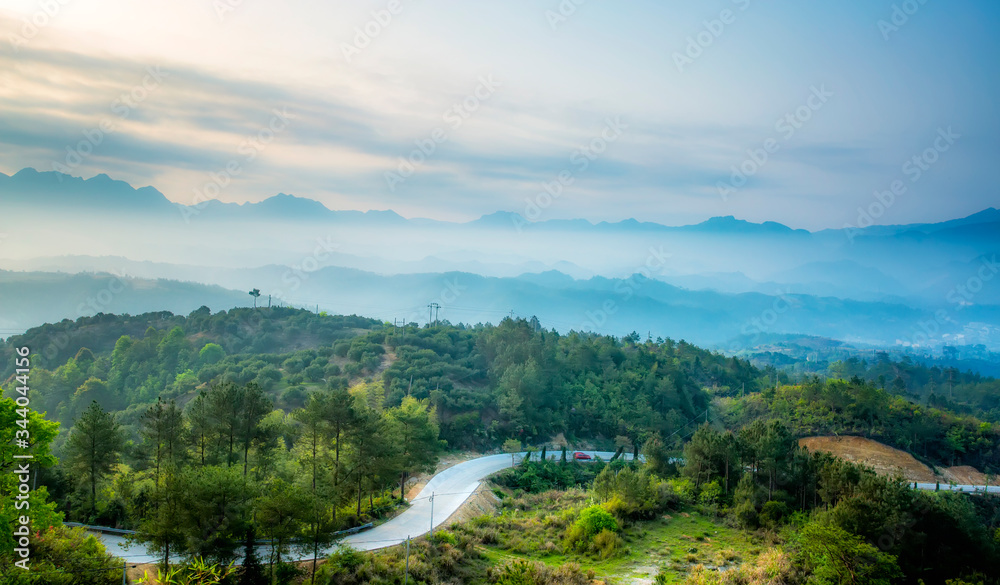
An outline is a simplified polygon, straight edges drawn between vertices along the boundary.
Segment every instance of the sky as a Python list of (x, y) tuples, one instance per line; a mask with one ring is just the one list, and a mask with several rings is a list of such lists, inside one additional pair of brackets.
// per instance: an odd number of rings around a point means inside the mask
[(0, 173), (31, 167), (90, 177), (102, 172), (140, 187), (150, 184), (178, 203), (258, 201), (281, 192), (316, 199), (332, 209), (392, 209), (404, 216), (464, 221), (500, 210), (518, 212), (533, 220), (568, 218), (615, 221), (630, 218), (676, 225), (727, 215), (815, 230), (869, 222), (884, 224), (936, 221), (968, 215), (997, 204), (994, 166), (1000, 155), (997, 108), (1000, 5), (989, 1), (845, 0), (839, 2), (531, 0), (480, 2), (449, 0), (305, 1), (221, 0), (0, 0)]

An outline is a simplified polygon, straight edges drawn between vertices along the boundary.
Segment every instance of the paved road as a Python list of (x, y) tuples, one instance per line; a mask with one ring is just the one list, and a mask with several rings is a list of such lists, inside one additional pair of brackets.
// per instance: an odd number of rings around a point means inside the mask
[[(499, 471), (512, 466), (512, 457), (509, 453), (482, 457), (457, 464), (435, 475), (412, 501), (410, 507), (394, 518), (370, 530), (345, 537), (341, 542), (359, 550), (372, 550), (397, 545), (405, 541), (408, 536), (413, 538), (427, 533), (430, 529), (441, 525), (478, 489), (485, 478)], [(95, 533), (104, 543), (110, 553), (133, 563), (157, 562), (156, 558), (145, 553), (143, 547), (137, 545), (128, 550), (124, 549), (125, 539), (120, 536)], [(940, 491), (959, 491), (969, 493), (984, 493), (984, 486), (940, 484)], [(916, 489), (934, 491), (939, 485), (932, 483), (914, 483)], [(613, 456), (612, 452), (585, 451), (592, 456), (598, 456), (606, 460)], [(989, 486), (988, 493), (1000, 493), (1000, 486)], [(519, 462), (524, 454), (518, 454), (513, 457), (514, 462)], [(561, 454), (553, 453), (548, 458), (557, 458)], [(433, 518), (431, 512), (431, 497), (433, 493)], [(322, 552), (328, 555), (332, 548)]]
[[(396, 545), (406, 541), (408, 536), (414, 538), (430, 531), (432, 522), (435, 527), (440, 526), (478, 489), (485, 478), (499, 471), (512, 466), (512, 456), (507, 454), (480, 457), (454, 465), (435, 475), (411, 502), (411, 506), (392, 519), (370, 530), (345, 537), (341, 542), (359, 550), (372, 550)], [(157, 562), (158, 558), (146, 553), (142, 545), (134, 545), (129, 549), (125, 548), (125, 537), (94, 532), (96, 536), (103, 542), (109, 553), (127, 560), (130, 564)], [(613, 452), (584, 451), (590, 455), (607, 460), (614, 456)], [(524, 457), (524, 453), (514, 455), (513, 461), (518, 462)], [(559, 458), (561, 453), (549, 453), (548, 458)], [(433, 520), (431, 514), (431, 497), (433, 493)], [(331, 548), (322, 553), (327, 554), (335, 550)], [(266, 554), (266, 549), (262, 548), (262, 554)], [(631, 459), (631, 453), (626, 458)]]
[(1000, 486), (994, 486), (992, 485), (987, 487), (983, 485), (956, 485), (929, 483), (910, 483), (916, 489), (927, 491), (953, 491), (967, 493), (977, 493), (981, 494), (985, 493), (996, 494), (1000, 494)]
[[(407, 537), (416, 537), (430, 531), (432, 522), (435, 527), (442, 525), (462, 505), (487, 477), (512, 465), (512, 457), (509, 453), (482, 457), (457, 464), (435, 475), (412, 501), (409, 508), (394, 518), (370, 530), (346, 537), (341, 542), (359, 550), (371, 550), (391, 546), (405, 542)], [(606, 460), (614, 456), (613, 452), (586, 451), (592, 456), (599, 456)], [(432, 520), (430, 498), (433, 494), (433, 518)], [(523, 454), (514, 456), (514, 461), (520, 461)], [(559, 457), (560, 453), (554, 453), (550, 457)]]

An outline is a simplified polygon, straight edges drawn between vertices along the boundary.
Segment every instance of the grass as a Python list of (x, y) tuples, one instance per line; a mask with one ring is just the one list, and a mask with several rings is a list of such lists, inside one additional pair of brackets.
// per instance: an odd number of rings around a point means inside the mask
[(728, 567), (753, 558), (763, 550), (763, 544), (754, 544), (746, 534), (692, 508), (685, 508), (665, 514), (655, 519), (628, 523), (620, 532), (621, 542), (616, 553), (608, 558), (601, 558), (600, 554), (567, 549), (562, 538), (580, 510), (592, 503), (580, 489), (508, 498), (499, 516), (477, 518), (466, 524), (453, 526), (452, 530), (462, 532), (480, 543), (479, 550), (491, 564), (517, 559), (536, 561), (555, 567), (571, 562), (579, 564), (584, 571), (591, 570), (600, 578), (610, 578), (622, 584), (642, 578), (649, 579), (663, 567), (667, 567), (667, 577), (672, 582), (682, 581), (694, 566), (700, 564), (709, 567)]

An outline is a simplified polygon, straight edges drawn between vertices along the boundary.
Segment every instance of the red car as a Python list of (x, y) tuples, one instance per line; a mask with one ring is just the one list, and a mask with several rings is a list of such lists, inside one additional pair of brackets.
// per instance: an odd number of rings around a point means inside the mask
[(583, 452), (574, 452), (573, 457), (574, 460), (592, 460), (592, 456)]

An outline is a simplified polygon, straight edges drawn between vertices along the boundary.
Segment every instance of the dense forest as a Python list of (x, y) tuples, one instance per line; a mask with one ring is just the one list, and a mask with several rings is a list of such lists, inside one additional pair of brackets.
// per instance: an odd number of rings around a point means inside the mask
[[(906, 362), (840, 362), (831, 366), (832, 378), (792, 381), (784, 373), (671, 340), (556, 333), (542, 329), (536, 320), (506, 319), (498, 325), (401, 327), (355, 316), (334, 316), (284, 308), (238, 309), (213, 314), (206, 306), (184, 317), (161, 312), (136, 316), (103, 315), (42, 326), (0, 344), (5, 394), (0, 415), (13, 421), (17, 407), (13, 366), (16, 347), (31, 348), (32, 447), (39, 465), (32, 509), (52, 528), (37, 556), (55, 567), (61, 551), (84, 543), (83, 536), (60, 525), (69, 520), (138, 530), (138, 541), (166, 561), (184, 558), (226, 563), (249, 543), (265, 539), (271, 553), (261, 561), (275, 579), (289, 554), (317, 556), (341, 530), (390, 515), (404, 502), (408, 477), (433, 469), (444, 450), (490, 451), (511, 444), (643, 449), (647, 463), (640, 472), (666, 480), (689, 502), (719, 506), (746, 530), (787, 525), (797, 513), (824, 514), (855, 539), (871, 542), (885, 526), (861, 526), (838, 516), (836, 509), (892, 497), (895, 523), (910, 505), (966, 516), (979, 532), (996, 529), (996, 511), (973, 509), (962, 500), (922, 500), (899, 484), (797, 449), (797, 437), (835, 433), (867, 436), (910, 451), (934, 464), (970, 464), (990, 473), (1000, 469), (1000, 428), (981, 418), (996, 380), (940, 371)], [(532, 477), (501, 480), (518, 489), (591, 485), (598, 491), (613, 480), (539, 466)], [(991, 549), (978, 550), (959, 572), (980, 571)], [(915, 392), (911, 389), (939, 383), (946, 374), (955, 393)], [(101, 554), (80, 545), (82, 562), (100, 573)], [(0, 507), (0, 521), (13, 525), (15, 510), (7, 497)], [(918, 554), (906, 543), (894, 543), (893, 557)], [(670, 457), (684, 455), (680, 477)], [(627, 514), (651, 508), (637, 502)], [(905, 573), (930, 578), (944, 573)]]

